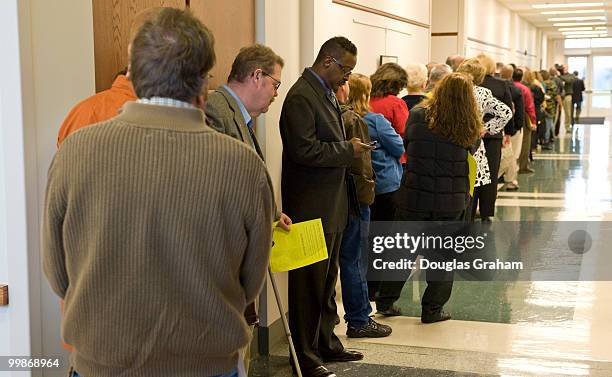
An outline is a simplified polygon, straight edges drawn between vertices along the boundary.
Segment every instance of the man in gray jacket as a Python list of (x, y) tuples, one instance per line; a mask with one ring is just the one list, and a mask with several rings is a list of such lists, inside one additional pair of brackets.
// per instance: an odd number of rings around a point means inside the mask
[[(266, 112), (277, 96), (280, 85), (281, 72), (284, 65), (284, 60), (270, 48), (259, 44), (242, 48), (234, 60), (227, 84), (220, 87), (210, 94), (206, 102), (206, 114), (209, 126), (246, 144), (255, 150), (261, 159), (265, 159), (253, 129), (254, 118)], [(254, 326), (258, 321), (257, 311), (254, 303), (247, 307), (245, 317), (249, 326)], [(278, 222), (278, 226), (288, 231), (292, 220), (286, 215), (277, 211), (275, 218)], [(250, 354), (250, 343), (240, 356), (244, 359), (244, 373), (248, 374)]]

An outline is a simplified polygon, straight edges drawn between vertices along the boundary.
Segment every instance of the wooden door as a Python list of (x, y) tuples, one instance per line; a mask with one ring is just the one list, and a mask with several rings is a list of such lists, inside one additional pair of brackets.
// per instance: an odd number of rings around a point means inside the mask
[(93, 12), (95, 69), (96, 83), (96, 93), (110, 88), (117, 73), (128, 66), (127, 48), (129, 41), (131, 24), (135, 15), (148, 8), (155, 7), (166, 7), (185, 8), (187, 0), (92, 0)]
[(211, 72), (213, 76), (209, 84), (209, 89), (214, 89), (226, 82), (233, 60), (241, 48), (255, 43), (255, 0), (190, 0), (190, 10), (213, 32), (215, 39), (216, 65)]
[(226, 82), (234, 58), (241, 47), (253, 44), (255, 40), (255, 0), (92, 0), (93, 10), (95, 67), (97, 92), (110, 88), (117, 73), (127, 67), (127, 48), (131, 24), (134, 16), (145, 9), (152, 7), (164, 7), (189, 8), (213, 33), (215, 37), (216, 64), (211, 73), (213, 77), (209, 84), (209, 89), (213, 89)]

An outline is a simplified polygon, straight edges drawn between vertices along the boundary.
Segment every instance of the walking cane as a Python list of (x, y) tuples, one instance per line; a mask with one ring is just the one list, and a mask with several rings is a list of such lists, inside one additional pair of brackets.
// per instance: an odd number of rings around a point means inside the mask
[(302, 375), (294, 345), (292, 338), (291, 332), (289, 327), (281, 299), (280, 294), (277, 287), (276, 282), (270, 267), (268, 267), (268, 272), (274, 292), (281, 318), (285, 331), (289, 344), (290, 352), (298, 377), (302, 377)]

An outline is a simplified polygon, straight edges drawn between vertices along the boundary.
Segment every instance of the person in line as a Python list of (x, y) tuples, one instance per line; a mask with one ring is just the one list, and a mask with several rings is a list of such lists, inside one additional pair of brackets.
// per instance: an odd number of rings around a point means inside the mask
[[(271, 49), (258, 43), (241, 49), (233, 61), (227, 84), (221, 86), (209, 95), (206, 104), (206, 114), (208, 122), (211, 127), (244, 143), (253, 149), (264, 162), (265, 160), (261, 148), (253, 130), (253, 120), (261, 114), (266, 113), (278, 94), (278, 89), (281, 83), (281, 76), (284, 60)], [(250, 360), (250, 342), (240, 354), (239, 371), (242, 375), (248, 375)], [(252, 331), (259, 321), (255, 301), (246, 308), (245, 318)], [(275, 211), (275, 218), (280, 228), (290, 231), (291, 219), (285, 214)]]
[[(394, 63), (385, 63), (378, 68), (370, 77), (372, 87), (370, 101), (370, 106), (373, 112), (382, 114), (388, 120), (399, 135), (403, 138), (409, 113), (406, 103), (397, 96), (407, 86), (408, 78), (406, 71), (400, 66)], [(403, 165), (406, 161), (405, 154), (400, 160)]]
[(164, 8), (140, 28), (131, 44), (130, 75), (138, 100), (126, 103), (120, 115), (107, 121), (83, 129), (66, 139), (56, 154), (49, 171), (43, 219), (43, 269), (51, 287), (66, 302), (62, 331), (67, 342), (74, 346), (71, 366), (80, 375), (192, 376), (196, 375), (236, 377), (239, 350), (252, 340), (242, 313), (261, 291), (269, 262), (274, 204), (271, 182), (263, 162), (249, 147), (206, 126), (204, 112), (209, 72), (215, 61), (213, 34), (187, 10)]
[(536, 119), (535, 106), (533, 96), (531, 90), (521, 83), (523, 79), (523, 70), (519, 68), (515, 68), (513, 74), (513, 84), (520, 90), (523, 97), (526, 116), (524, 118), (524, 123), (522, 127), (523, 132), (522, 133), (521, 152), (518, 160), (519, 168), (519, 174), (530, 173), (534, 173), (534, 170), (530, 167), (529, 158), (529, 151), (531, 143), (531, 132), (535, 129)]
[(573, 96), (574, 82), (576, 81), (576, 77), (571, 73), (569, 71), (567, 64), (560, 65), (561, 70), (561, 74), (559, 77), (563, 83), (564, 87), (563, 92), (563, 107), (565, 115), (565, 126), (566, 132), (571, 131), (571, 127), (574, 123), (573, 116)]
[(574, 115), (573, 124), (580, 122), (580, 117), (582, 108), (583, 98), (583, 93), (586, 88), (583, 79), (579, 78), (579, 72), (574, 70), (573, 74), (576, 79), (573, 85), (573, 92), (572, 101), (574, 109)]
[(427, 85), (428, 77), (428, 72), (426, 66), (422, 64), (412, 63), (407, 65), (405, 69), (408, 76), (408, 81), (407, 86), (408, 94), (402, 98), (410, 111), (414, 107), (419, 104), (422, 100), (426, 98), (425, 93), (425, 89)]
[(427, 98), (431, 98), (433, 91), (438, 83), (447, 75), (453, 72), (450, 66), (446, 64), (438, 64), (432, 68), (431, 73), (430, 71), (428, 82), (425, 91), (425, 95)]
[[(349, 79), (350, 91), (349, 102), (356, 113), (362, 116), (367, 125), (369, 138), (376, 143), (375, 149), (371, 152), (371, 162), (375, 177), (375, 196), (371, 208), (371, 221), (392, 221), (395, 208), (393, 201), (393, 195), (399, 189), (402, 172), (402, 167), (399, 160), (404, 153), (403, 141), (387, 119), (381, 114), (373, 112), (369, 104), (372, 85), (370, 79), (365, 75), (354, 73)], [(379, 281), (368, 281), (368, 299), (374, 302), (379, 284)]]
[[(342, 297), (347, 325), (346, 335), (351, 338), (376, 338), (389, 336), (392, 332), (391, 327), (374, 321), (370, 316), (372, 310), (368, 298), (367, 270), (369, 225), (370, 221), (370, 206), (374, 199), (374, 184), (371, 156), (371, 152), (365, 152), (359, 157), (354, 159), (350, 173), (355, 183), (357, 196), (360, 207), (357, 211), (350, 211), (347, 228), (343, 232), (342, 244), (340, 251), (340, 274)], [(366, 143), (371, 142), (368, 130), (368, 126), (362, 117), (364, 107), (368, 106), (363, 88), (353, 73), (347, 82), (338, 88), (336, 95), (341, 105), (343, 122), (348, 139), (356, 137)], [(352, 213), (359, 212), (360, 218)]]
[(451, 55), (449, 56), (448, 56), (445, 63), (449, 66), (450, 66), (454, 73), (457, 69), (465, 59), (466, 58), (460, 55)]
[(564, 82), (559, 78), (560, 74), (556, 67), (550, 67), (549, 72), (551, 79), (557, 87), (557, 96), (555, 97), (556, 107), (555, 117), (554, 124), (554, 133), (551, 137), (551, 140), (558, 136), (560, 130), (562, 109), (563, 109), (563, 100)]
[(341, 117), (341, 110), (335, 94), (338, 88), (347, 81), (357, 61), (357, 47), (345, 37), (334, 37), (325, 42), (321, 47), (312, 67), (305, 69), (302, 75), (290, 89), (283, 104), (280, 120), (280, 130), (283, 146), (281, 186), (284, 212), (297, 222), (321, 218), (329, 257), (323, 261), (289, 272), (289, 323), (302, 372), (305, 377), (327, 377), (336, 375), (323, 365), (324, 362), (355, 361), (364, 358), (360, 352), (346, 350), (334, 332), (337, 315), (334, 297), (342, 236), (349, 214), (349, 193), (354, 190), (346, 176), (355, 159), (372, 149), (358, 138), (347, 140)]
[[(487, 221), (495, 215), (495, 205), (497, 197), (498, 183), (498, 175), (500, 166), (503, 137), (501, 130), (495, 131), (494, 129), (502, 123), (502, 129), (509, 128), (514, 128), (512, 117), (512, 110), (513, 104), (510, 89), (510, 85), (506, 82), (494, 76), (496, 65), (495, 61), (488, 55), (484, 54), (477, 55), (478, 62), (484, 67), (485, 75), (481, 83), (475, 82), (474, 84), (478, 86), (475, 91), (480, 98), (488, 98), (488, 94), (482, 97), (483, 93), (478, 87), (489, 89), (493, 97), (504, 104), (504, 107), (500, 105), (491, 107), (488, 114), (484, 112), (485, 128), (487, 131), (483, 137), (483, 142), (490, 171), (490, 183), (481, 182), (482, 186), (478, 190), (478, 197), (474, 196), (474, 202), (479, 202), (481, 220)], [(487, 100), (487, 104), (493, 104), (491, 100)], [(501, 123), (499, 119), (505, 119)], [(509, 113), (510, 118), (506, 117)]]
[(504, 139), (503, 144), (504, 148), (510, 148), (512, 153), (502, 153), (502, 160), (500, 163), (500, 170), (497, 177), (504, 177), (504, 189), (507, 191), (515, 191), (519, 189), (518, 180), (518, 169), (519, 171), (518, 161), (521, 151), (523, 132), (523, 128), (525, 113), (525, 109), (523, 97), (521, 90), (512, 84), (512, 80), (514, 69), (511, 65), (505, 65), (500, 72), (500, 78), (509, 83), (513, 104), (513, 120), (504, 129)]
[(551, 140), (556, 109), (556, 103), (555, 98), (557, 94), (557, 88), (555, 82), (552, 80), (548, 71), (542, 70), (540, 73), (543, 79), (543, 83), (546, 89), (544, 106), (545, 124), (539, 133), (539, 138), (543, 150), (552, 150), (554, 145)]
[[(471, 78), (461, 73), (452, 73), (443, 79), (435, 90), (432, 98), (414, 109), (409, 119), (404, 143), (408, 157), (400, 188), (395, 197), (396, 206), (395, 221), (464, 221), (469, 202), (470, 194), (468, 151), (480, 137), (482, 130), (482, 116), (478, 108)], [(429, 270), (426, 274), (427, 285), (421, 301), (421, 323), (431, 323), (448, 320), (452, 317), (442, 309), (451, 295), (453, 283), (453, 273), (442, 270)], [(389, 281), (381, 283), (380, 296), (377, 300), (377, 309), (384, 310), (399, 298), (404, 281)]]
[[(479, 58), (471, 58), (463, 62), (456, 72), (466, 73), (473, 81), (475, 99), (479, 110), (483, 117), (484, 125), (481, 137), (487, 134), (496, 136), (503, 130), (512, 117), (512, 109), (499, 100), (495, 98), (490, 90), (481, 86), (485, 76), (486, 71)], [(497, 177), (501, 156), (501, 151), (497, 154), (487, 154), (487, 145), (481, 138), (474, 147), (474, 157), (477, 167), (476, 178), (471, 206), (470, 220), (474, 221), (478, 209), (480, 213), (481, 222), (490, 222), (494, 209), (494, 202), (486, 201), (488, 186), (494, 181), (497, 186)]]
[(536, 127), (532, 129), (530, 139), (531, 137), (531, 142), (529, 146), (529, 160), (533, 161), (532, 151), (536, 149), (538, 140), (537, 135), (537, 131), (544, 127), (545, 127), (545, 116), (544, 112), (545, 94), (544, 88), (540, 81), (536, 79), (534, 72), (526, 68), (524, 69), (523, 84), (531, 90), (534, 103), (534, 107), (536, 115)]

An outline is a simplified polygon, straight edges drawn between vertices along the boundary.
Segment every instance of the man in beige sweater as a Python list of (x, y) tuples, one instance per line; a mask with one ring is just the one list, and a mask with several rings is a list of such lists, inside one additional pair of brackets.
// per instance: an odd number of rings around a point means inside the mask
[(43, 227), (44, 270), (52, 289), (66, 302), (62, 332), (64, 339), (75, 347), (72, 364), (75, 371), (84, 377), (129, 376), (236, 376), (237, 352), (251, 340), (242, 314), (247, 304), (259, 294), (268, 265), (274, 207), (271, 184), (264, 163), (249, 147), (204, 125), (204, 96), (208, 72), (214, 64), (213, 36), (207, 28), (186, 11), (166, 8), (141, 28), (133, 42), (130, 74), (139, 101), (126, 104), (120, 115), (108, 121), (78, 131), (64, 142), (49, 170)]

